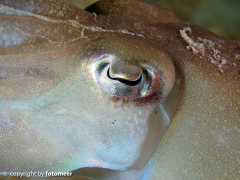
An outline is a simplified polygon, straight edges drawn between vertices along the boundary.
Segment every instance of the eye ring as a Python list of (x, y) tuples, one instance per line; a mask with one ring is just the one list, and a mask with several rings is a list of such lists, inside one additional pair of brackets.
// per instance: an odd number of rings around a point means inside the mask
[(91, 68), (91, 73), (93, 77), (94, 80), (97, 81), (100, 86), (100, 87), (113, 96), (122, 97), (134, 98), (143, 97), (149, 94), (149, 90), (151, 89), (152, 78), (152, 74), (151, 69), (147, 69), (142, 67), (139, 67), (142, 69), (142, 73), (139, 78), (135, 81), (131, 81), (121, 78), (112, 78), (109, 73), (110, 69), (110, 62), (114, 60), (116, 57), (112, 54), (105, 54), (98, 57), (92, 58), (94, 61)]

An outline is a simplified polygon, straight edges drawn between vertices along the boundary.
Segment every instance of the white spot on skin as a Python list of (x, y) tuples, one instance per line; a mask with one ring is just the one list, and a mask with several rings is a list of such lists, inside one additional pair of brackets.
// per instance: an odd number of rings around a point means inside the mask
[(237, 156), (237, 160), (240, 165), (240, 158), (238, 157)]
[(93, 21), (96, 20), (97, 16), (98, 15), (94, 12), (93, 11), (94, 17)]
[(0, 71), (0, 79), (3, 78), (7, 77), (6, 76), (6, 73)]
[(175, 147), (174, 149), (173, 147), (168, 150), (172, 153), (175, 151)]
[(84, 32), (85, 28), (82, 28), (81, 35), (80, 39), (81, 38), (87, 38), (87, 36), (84, 36)]
[[(211, 63), (218, 66), (219, 70), (219, 71), (223, 73), (223, 71), (226, 67), (227, 69), (229, 65), (232, 66), (236, 67), (236, 65), (237, 64), (228, 62), (226, 58), (220, 56), (221, 52), (222, 51), (215, 49), (217, 48), (221, 48), (222, 46), (218, 42), (214, 42), (210, 40), (199, 37), (198, 37), (196, 41), (189, 37), (187, 33), (191, 34), (191, 28), (189, 27), (184, 27), (183, 30), (180, 30), (180, 33), (184, 41), (185, 41), (189, 44), (186, 48), (186, 49), (191, 50), (195, 54), (201, 54), (200, 57), (200, 58), (207, 57)], [(236, 55), (236, 59), (238, 57), (240, 60), (240, 55)]]
[(28, 153), (32, 154), (36, 154), (36, 150), (34, 149), (30, 149), (29, 148)]
[(235, 58), (240, 60), (240, 55), (238, 55), (236, 54)]
[(227, 64), (227, 60), (224, 58), (221, 59), (221, 64)]
[(188, 125), (192, 127), (192, 128), (195, 127), (195, 118), (193, 117), (188, 119), (187, 120)]
[(232, 131), (231, 129), (226, 127), (227, 126), (223, 126), (223, 128), (224, 132), (229, 133)]
[(200, 54), (204, 55), (204, 52), (205, 48), (203, 43), (197, 43), (192, 40), (187, 34), (188, 31), (191, 35), (191, 28), (189, 27), (184, 27), (184, 29), (179, 31), (181, 32), (180, 33), (182, 37), (189, 45), (187, 47), (188, 50), (192, 49), (193, 53), (202, 53)]
[(192, 168), (188, 168), (184, 166), (182, 166), (182, 168), (180, 170), (181, 173), (185, 175), (188, 175), (189, 174), (189, 170), (193, 169)]
[(223, 130), (221, 131), (213, 131), (209, 133), (214, 137), (214, 138), (217, 143), (218, 146), (223, 145), (227, 145), (228, 137), (228, 133), (232, 132), (231, 131), (231, 129), (226, 127), (227, 126), (223, 126)]
[(211, 132), (211, 135), (214, 136), (215, 141), (217, 141), (217, 145), (220, 146), (222, 144), (226, 144), (227, 142), (226, 141), (228, 140), (226, 136), (223, 134), (218, 133), (214, 131), (215, 132)]
[(191, 159), (192, 158), (194, 154), (192, 153), (189, 157), (188, 159)]
[(222, 105), (220, 105), (219, 108), (220, 111), (224, 111), (225, 109), (226, 108)]
[(202, 81), (201, 80), (200, 85), (204, 91), (205, 90), (208, 88), (208, 82), (206, 81)]
[(131, 136), (130, 134), (130, 139), (132, 139), (132, 138), (135, 133), (135, 131), (132, 131)]
[(139, 124), (139, 120), (137, 116), (135, 114), (134, 118), (136, 125)]

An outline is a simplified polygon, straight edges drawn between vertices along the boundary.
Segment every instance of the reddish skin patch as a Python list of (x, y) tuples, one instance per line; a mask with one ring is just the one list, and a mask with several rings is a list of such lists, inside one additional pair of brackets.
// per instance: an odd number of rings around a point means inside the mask
[(148, 105), (146, 104), (162, 103), (162, 92), (160, 88), (159, 90), (158, 90), (155, 92), (145, 97), (135, 98), (133, 100), (134, 105), (136, 105), (138, 107), (142, 107)]
[(158, 103), (162, 103), (162, 98), (163, 100), (162, 93), (162, 87), (164, 87), (164, 85), (165, 84), (161, 83), (161, 76), (157, 77), (156, 75), (152, 80), (151, 86), (148, 91), (146, 96), (145, 97), (141, 97), (135, 98), (133, 100), (134, 105), (138, 107), (142, 107), (147, 105), (149, 104)]
[[(142, 107), (147, 105), (149, 104), (158, 103), (162, 103), (162, 98), (161, 96), (162, 92), (161, 90), (157, 90), (157, 91), (145, 97), (131, 98), (124, 97), (122, 98), (115, 96), (109, 99), (111, 100), (115, 103), (119, 101), (121, 101), (122, 102), (121, 107), (128, 106), (132, 103), (133, 104), (138, 107)], [(116, 108), (119, 106), (115, 105), (113, 106)]]
[(112, 100), (115, 104), (118, 100), (119, 101), (120, 98), (116, 96), (114, 96), (113, 98), (112, 96)]

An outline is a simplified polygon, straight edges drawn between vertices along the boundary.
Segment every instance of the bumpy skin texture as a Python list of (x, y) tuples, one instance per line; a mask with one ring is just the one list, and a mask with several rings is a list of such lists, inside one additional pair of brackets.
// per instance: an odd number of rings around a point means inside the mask
[[(232, 41), (196, 26), (183, 23), (173, 13), (159, 6), (136, 0), (105, 0), (90, 6), (84, 11), (62, 1), (34, 0), (2, 0), (0, 4), (1, 11), (0, 26), (2, 45), (0, 53), (0, 172), (25, 171), (75, 171), (75, 175), (98, 179), (237, 179), (239, 175), (240, 156), (239, 135), (240, 63), (240, 44)], [(124, 86), (118, 81), (105, 81), (104, 69), (108, 64), (113, 70), (111, 75), (127, 80), (137, 79), (139, 72), (147, 74), (145, 81), (150, 81), (150, 88), (145, 91), (140, 91), (142, 86)], [(8, 16), (11, 12), (15, 16)]]

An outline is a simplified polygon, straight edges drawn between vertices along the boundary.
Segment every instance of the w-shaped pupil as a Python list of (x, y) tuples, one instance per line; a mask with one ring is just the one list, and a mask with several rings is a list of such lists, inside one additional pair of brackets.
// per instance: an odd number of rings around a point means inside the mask
[(138, 80), (134, 81), (130, 81), (125, 79), (119, 78), (114, 78), (110, 77), (109, 70), (111, 69), (109, 68), (107, 72), (107, 76), (111, 79), (114, 80), (116, 80), (130, 86), (134, 86), (138, 85), (141, 81), (142, 79), (142, 75), (140, 76)]

